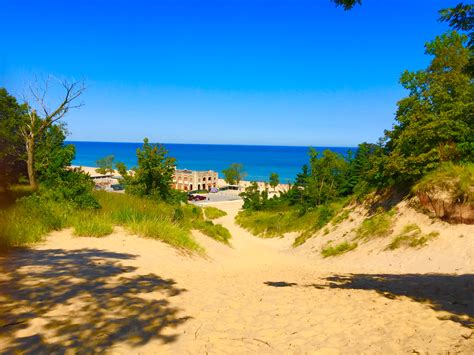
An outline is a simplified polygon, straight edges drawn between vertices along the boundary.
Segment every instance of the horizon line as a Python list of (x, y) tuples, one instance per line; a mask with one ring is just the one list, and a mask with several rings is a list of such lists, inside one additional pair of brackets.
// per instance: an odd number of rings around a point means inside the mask
[[(247, 144), (225, 143), (187, 143), (165, 142), (149, 142), (152, 144), (160, 144), (164, 145), (168, 144), (181, 145), (204, 145), (227, 146), (236, 146), (267, 147), (285, 147), (308, 148), (314, 147), (321, 148), (353, 148), (357, 149), (357, 146), (351, 146), (329, 145), (289, 145), (267, 144)], [(72, 143), (76, 142), (83, 143), (110, 143), (133, 144), (143, 144), (143, 141), (138, 142), (134, 142), (128, 141), (129, 142), (119, 141), (99, 141), (77, 140), (65, 140), (66, 143)]]

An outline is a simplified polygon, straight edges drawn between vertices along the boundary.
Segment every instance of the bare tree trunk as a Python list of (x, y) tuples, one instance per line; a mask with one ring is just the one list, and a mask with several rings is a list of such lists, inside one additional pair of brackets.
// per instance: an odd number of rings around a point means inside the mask
[(35, 174), (34, 167), (34, 153), (35, 143), (34, 136), (31, 136), (27, 138), (26, 150), (27, 150), (27, 168), (29, 181), (30, 185), (33, 190), (37, 190), (38, 187)]

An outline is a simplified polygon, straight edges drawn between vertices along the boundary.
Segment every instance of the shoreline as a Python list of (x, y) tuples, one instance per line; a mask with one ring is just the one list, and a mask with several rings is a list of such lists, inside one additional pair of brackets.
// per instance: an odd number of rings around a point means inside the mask
[[(94, 178), (99, 178), (104, 175), (96, 172), (97, 167), (85, 166), (72, 165), (68, 168), (79, 168), (85, 173)], [(275, 189), (276, 192), (281, 192), (288, 191), (289, 187), (289, 184), (280, 183)], [(265, 189), (266, 184), (271, 194), (273, 192), (273, 188), (270, 187), (267, 182), (261, 181), (256, 181), (261, 191)], [(246, 180), (242, 180), (239, 185), (240, 189), (239, 191), (241, 192), (250, 185), (254, 181)], [(229, 185), (225, 181), (222, 177), (218, 177), (218, 189)], [(114, 170), (113, 176), (120, 176), (117, 170)], [(111, 179), (118, 180), (113, 177), (112, 178), (108, 177)]]

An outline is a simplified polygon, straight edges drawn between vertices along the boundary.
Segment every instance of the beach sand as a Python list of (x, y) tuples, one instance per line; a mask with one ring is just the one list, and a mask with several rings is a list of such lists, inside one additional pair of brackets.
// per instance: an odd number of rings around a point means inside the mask
[[(234, 217), (241, 206), (241, 201), (219, 203), (215, 205), (229, 214), (217, 220), (232, 232), (231, 248), (195, 232), (196, 239), (206, 248), (207, 257), (189, 256), (158, 241), (132, 236), (118, 227), (113, 235), (102, 238), (73, 237), (70, 230), (52, 233), (43, 244), (29, 250), (17, 251), (0, 259), (3, 271), (0, 275), (0, 349), (25, 351), (30, 353), (71, 351), (94, 352), (106, 351), (119, 354), (140, 353), (207, 354), (284, 353), (343, 354), (366, 353), (474, 353), (473, 308), (474, 263), (471, 254), (455, 249), (473, 245), (458, 243), (445, 252), (452, 254), (458, 252), (460, 260), (452, 265), (441, 256), (445, 250), (428, 247), (419, 261), (400, 262), (392, 268), (381, 258), (363, 260), (360, 254), (336, 262), (319, 257), (313, 241), (297, 249), (291, 247), (292, 237), (269, 239), (256, 238), (234, 224)], [(435, 266), (425, 266), (428, 253)]]

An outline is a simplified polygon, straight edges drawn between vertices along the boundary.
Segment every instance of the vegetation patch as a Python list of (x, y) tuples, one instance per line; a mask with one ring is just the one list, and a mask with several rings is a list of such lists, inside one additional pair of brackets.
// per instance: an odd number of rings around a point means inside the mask
[(349, 209), (344, 209), (343, 211), (339, 213), (336, 217), (333, 218), (332, 222), (331, 222), (334, 226), (339, 224), (348, 218), (351, 212), (351, 210)]
[(210, 206), (204, 208), (204, 213), (206, 218), (212, 220), (222, 217), (227, 215), (227, 213), (215, 207)]
[(88, 214), (79, 214), (73, 222), (73, 234), (77, 236), (94, 237), (101, 237), (109, 235), (113, 232), (113, 225), (110, 219), (100, 215), (96, 213), (90, 213)]
[(364, 220), (361, 224), (356, 231), (356, 235), (358, 239), (369, 239), (373, 238), (386, 236), (390, 234), (392, 230), (394, 210), (387, 212), (381, 212), (375, 215)]
[(329, 245), (323, 248), (321, 252), (321, 253), (324, 258), (341, 255), (345, 253), (355, 249), (357, 247), (357, 243), (350, 243), (346, 241), (335, 246), (331, 246)]
[(192, 251), (204, 251), (191, 236), (189, 231), (180, 226), (169, 221), (158, 217), (159, 218), (146, 219), (139, 221), (134, 221), (127, 224), (126, 227), (129, 231), (143, 237), (156, 239), (178, 248), (185, 249)]
[(401, 233), (394, 238), (387, 248), (387, 249), (394, 250), (403, 246), (408, 247), (417, 248), (425, 246), (429, 241), (439, 236), (439, 232), (433, 232), (426, 234), (422, 234), (420, 227), (415, 224), (409, 224), (404, 227)]
[(223, 243), (228, 244), (231, 237), (230, 232), (226, 228), (219, 224), (215, 224), (211, 221), (205, 221), (199, 220), (194, 223), (193, 227), (200, 231), (204, 234), (218, 241)]

